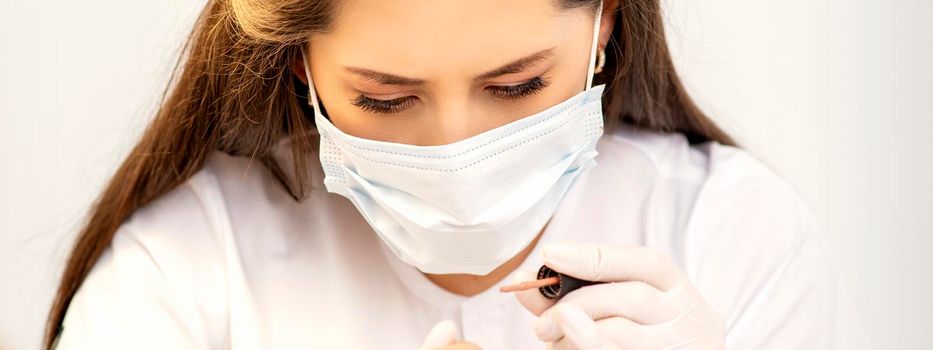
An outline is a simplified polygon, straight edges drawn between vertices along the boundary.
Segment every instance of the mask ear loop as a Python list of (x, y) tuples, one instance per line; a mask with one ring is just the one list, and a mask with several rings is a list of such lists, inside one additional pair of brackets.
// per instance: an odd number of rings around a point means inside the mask
[(604, 1), (600, 0), (597, 10), (595, 18), (591, 45), (589, 62), (587, 74), (586, 89), (591, 88), (594, 75), (595, 63), (597, 50), (598, 46), (598, 42), (601, 18), (603, 6), (603, 2)]
[(302, 44), (301, 51), (302, 57), (302, 61), (306, 76), (308, 88), (308, 96), (309, 104), (314, 111), (316, 117), (322, 115), (318, 107), (318, 102), (308, 62), (308, 58), (304, 47)]

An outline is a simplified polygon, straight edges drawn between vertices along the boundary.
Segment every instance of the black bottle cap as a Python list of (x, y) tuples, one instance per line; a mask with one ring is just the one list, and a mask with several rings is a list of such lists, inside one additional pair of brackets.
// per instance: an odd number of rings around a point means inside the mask
[(560, 299), (565, 295), (575, 290), (585, 286), (596, 284), (602, 282), (596, 282), (579, 279), (568, 275), (562, 274), (544, 265), (542, 265), (537, 274), (537, 280), (558, 276), (559, 283), (539, 288), (540, 293), (545, 297), (549, 299)]

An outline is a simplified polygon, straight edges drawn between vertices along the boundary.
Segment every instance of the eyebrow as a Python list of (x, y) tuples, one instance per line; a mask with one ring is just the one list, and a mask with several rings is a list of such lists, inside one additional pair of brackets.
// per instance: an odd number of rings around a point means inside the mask
[[(553, 55), (554, 48), (549, 48), (518, 59), (475, 77), (474, 80), (478, 81), (492, 78), (508, 74), (517, 73)], [(346, 70), (356, 74), (363, 79), (385, 85), (394, 85), (417, 86), (426, 83), (423, 79), (410, 78), (358, 67), (345, 67)]]

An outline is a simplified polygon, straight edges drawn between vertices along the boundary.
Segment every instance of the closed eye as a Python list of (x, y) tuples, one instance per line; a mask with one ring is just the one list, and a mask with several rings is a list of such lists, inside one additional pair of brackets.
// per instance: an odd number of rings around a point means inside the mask
[(407, 108), (414, 103), (417, 97), (413, 96), (408, 96), (386, 100), (371, 98), (364, 95), (360, 95), (351, 101), (353, 105), (357, 106), (363, 110), (368, 112), (385, 114), (396, 113), (401, 111)]
[(544, 88), (549, 85), (549, 81), (540, 76), (533, 78), (524, 83), (514, 85), (496, 86), (490, 86), (485, 89), (489, 90), (494, 96), (511, 100), (516, 100), (524, 97), (529, 96), (541, 91)]
[[(489, 86), (485, 88), (489, 93), (498, 98), (509, 100), (518, 100), (538, 93), (550, 84), (549, 80), (542, 76), (538, 76), (523, 83), (512, 85), (503, 85)], [(372, 98), (364, 95), (360, 95), (351, 101), (352, 104), (367, 112), (382, 114), (400, 113), (415, 103), (418, 97), (414, 96), (408, 96), (386, 100)]]

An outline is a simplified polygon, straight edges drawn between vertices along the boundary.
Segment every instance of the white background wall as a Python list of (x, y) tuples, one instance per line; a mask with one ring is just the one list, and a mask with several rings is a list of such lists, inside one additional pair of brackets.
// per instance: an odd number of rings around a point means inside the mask
[[(820, 0), (667, 0), (668, 36), (683, 77), (700, 104), (745, 145), (795, 184), (822, 219), (839, 272), (839, 349), (933, 348), (932, 257), (926, 252), (933, 244), (933, 142), (933, 2), (921, 0), (868, 1)], [(182, 39), (202, 1), (134, 1), (100, 0), (92, 3), (57, 0), (0, 0), (0, 335), (0, 349), (37, 349), (43, 322), (64, 257), (87, 208), (149, 119)]]

